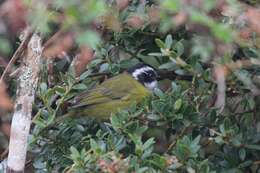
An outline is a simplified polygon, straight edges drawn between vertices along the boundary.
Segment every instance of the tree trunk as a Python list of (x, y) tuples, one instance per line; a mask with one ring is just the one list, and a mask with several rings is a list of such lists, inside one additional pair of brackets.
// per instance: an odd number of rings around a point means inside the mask
[(6, 173), (17, 173), (24, 172), (24, 168), (26, 159), (27, 147), (27, 143), (31, 122), (32, 104), (34, 103), (35, 93), (37, 86), (39, 76), (40, 66), (40, 60), (42, 52), (41, 38), (37, 34), (33, 34), (33, 35), (26, 49), (22, 58), (22, 62), (20, 67), (20, 71), (18, 76), (16, 97), (15, 106), (12, 122), (11, 129), (11, 133), (9, 145), (9, 152)]

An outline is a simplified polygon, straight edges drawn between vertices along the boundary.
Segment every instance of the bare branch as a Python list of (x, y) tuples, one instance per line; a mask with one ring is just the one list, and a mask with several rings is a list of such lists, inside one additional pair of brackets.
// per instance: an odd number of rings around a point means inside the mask
[(11, 67), (17, 59), (21, 56), (24, 51), (24, 50), (28, 44), (28, 43), (30, 40), (32, 36), (33, 32), (29, 28), (25, 30), (25, 35), (23, 40), (18, 48), (9, 62), (4, 71), (1, 77), (0, 81), (3, 81), (5, 77), (10, 70)]

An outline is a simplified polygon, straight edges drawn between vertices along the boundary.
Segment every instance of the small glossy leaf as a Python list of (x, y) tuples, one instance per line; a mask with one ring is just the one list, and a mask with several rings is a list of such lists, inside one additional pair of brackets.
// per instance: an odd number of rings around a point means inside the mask
[(155, 39), (155, 42), (159, 48), (165, 49), (166, 47), (163, 41), (159, 39)]
[(170, 49), (172, 45), (173, 42), (172, 37), (171, 35), (167, 35), (166, 39), (165, 40), (165, 45), (166, 49)]
[(258, 150), (260, 150), (260, 145), (248, 144), (246, 144), (245, 147), (249, 149)]
[(179, 110), (182, 105), (182, 101), (183, 100), (179, 99), (174, 103), (174, 108), (175, 110)]
[(239, 151), (239, 156), (242, 161), (245, 159), (246, 155), (246, 150), (243, 148), (242, 147)]
[(79, 90), (83, 90), (87, 89), (87, 86), (85, 84), (81, 83), (79, 84), (77, 84), (72, 87), (74, 89)]
[(156, 95), (161, 98), (163, 98), (165, 95), (159, 88), (155, 88), (154, 91), (155, 95)]
[(80, 75), (79, 79), (82, 80), (83, 80), (89, 76), (92, 72), (91, 70), (88, 70), (86, 71)]

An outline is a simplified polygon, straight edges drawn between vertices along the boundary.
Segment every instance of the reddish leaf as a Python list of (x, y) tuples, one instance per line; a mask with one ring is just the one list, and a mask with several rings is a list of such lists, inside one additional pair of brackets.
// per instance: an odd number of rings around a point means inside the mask
[(7, 110), (11, 110), (13, 108), (13, 104), (11, 100), (6, 92), (6, 88), (4, 83), (2, 82), (0, 82), (0, 101), (1, 99), (0, 104), (0, 108)]
[(5, 1), (1, 7), (0, 12), (1, 10), (0, 15), (2, 15), (6, 16), (10, 25), (11, 29), (11, 31), (15, 33), (25, 28), (26, 24), (26, 16), (27, 10), (23, 3), (23, 1), (19, 0), (7, 0), (9, 1)]
[(172, 20), (176, 27), (180, 26), (181, 25), (182, 25), (187, 21), (188, 17), (187, 13), (183, 12), (180, 12), (172, 18)]
[(260, 10), (255, 8), (248, 8), (248, 9), (245, 15), (246, 15), (247, 19), (249, 23), (249, 24), (253, 31), (258, 32), (256, 33), (260, 34), (260, 21), (259, 23), (260, 17)]
[(159, 7), (158, 7), (154, 5), (152, 5), (149, 9), (148, 13), (149, 17), (149, 21), (152, 23), (158, 23), (160, 20), (160, 12)]
[(78, 76), (84, 71), (85, 71), (86, 67), (86, 65), (93, 59), (94, 51), (90, 48), (86, 46), (82, 46), (80, 50), (81, 50), (80, 54), (76, 56), (76, 59), (74, 61), (74, 65), (77, 77)]
[(49, 46), (45, 48), (43, 53), (45, 57), (50, 58), (55, 58), (64, 53), (65, 52), (69, 51), (72, 46), (73, 46), (74, 40), (73, 35), (71, 33), (67, 33), (65, 34), (61, 34), (59, 37), (52, 41), (52, 43), (48, 43)]
[(116, 0), (116, 3), (117, 9), (122, 10), (123, 10), (128, 6), (129, 2), (129, 0)]
[(144, 22), (144, 21), (141, 16), (137, 15), (134, 15), (130, 16), (127, 20), (127, 24), (132, 27), (135, 28), (141, 28), (143, 26)]

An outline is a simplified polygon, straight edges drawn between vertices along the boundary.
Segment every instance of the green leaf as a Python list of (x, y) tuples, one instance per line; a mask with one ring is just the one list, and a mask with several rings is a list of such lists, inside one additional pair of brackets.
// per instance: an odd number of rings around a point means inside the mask
[(144, 173), (149, 170), (149, 167), (141, 167), (143, 168), (139, 168), (136, 172), (137, 173)]
[(166, 0), (162, 1), (162, 7), (166, 9), (171, 11), (172, 12), (177, 12), (180, 8), (181, 4), (180, 6), (180, 1), (176, 0)]
[(92, 72), (91, 70), (88, 70), (86, 71), (80, 75), (79, 79), (82, 80), (83, 80), (89, 76)]
[(5, 54), (8, 54), (11, 50), (11, 46), (9, 40), (8, 40), (4, 38), (1, 38), (0, 36), (0, 51)]
[(150, 159), (150, 163), (152, 164), (161, 170), (164, 170), (165, 169), (167, 165), (167, 161), (166, 158), (157, 154), (153, 154), (152, 159), (151, 161)]
[(229, 27), (228, 25), (224, 24), (215, 24), (215, 25), (211, 27), (211, 29), (213, 33), (216, 37), (217, 38), (227, 43), (230, 43), (232, 40), (232, 31)]
[[(150, 56), (145, 56), (140, 54), (136, 55), (141, 58), (139, 59), (142, 59), (143, 62), (147, 64), (153, 66), (151, 67), (155, 67), (155, 68), (159, 66), (160, 64), (157, 59), (156, 56), (156, 55), (154, 56), (149, 53), (148, 55)], [(154, 53), (158, 55), (159, 54), (160, 54), (158, 57), (164, 56), (160, 53), (156, 53)]]
[(177, 58), (178, 56), (178, 54), (174, 51), (170, 51), (170, 52), (169, 56), (173, 58)]
[(247, 144), (243, 146), (246, 147), (244, 148), (255, 150), (260, 150), (260, 145), (248, 144)]
[(172, 91), (175, 92), (179, 92), (180, 88), (174, 81), (171, 83)]
[(160, 53), (150, 53), (147, 55), (151, 56), (155, 56), (159, 57), (166, 56), (164, 54)]
[(214, 139), (216, 143), (221, 145), (222, 143), (223, 145), (224, 141), (222, 137), (220, 136), (218, 136), (215, 138)]
[[(163, 49), (167, 48), (166, 47), (163, 41), (159, 39), (157, 39), (156, 37), (155, 42), (159, 48)], [(154, 56), (153, 54), (152, 56)]]
[(152, 121), (157, 121), (163, 118), (158, 114), (152, 113), (148, 115), (147, 118)]
[(191, 19), (194, 23), (195, 22), (209, 26), (213, 26), (214, 24), (214, 23), (213, 19), (208, 16), (207, 15), (196, 10), (192, 10), (190, 11), (191, 13)]
[(246, 161), (238, 165), (240, 166), (237, 167), (241, 168), (245, 168), (248, 167), (253, 164), (253, 161), (249, 160)]
[(240, 148), (242, 149), (239, 149), (239, 157), (243, 162), (246, 156), (246, 150), (244, 148)]
[(74, 89), (79, 90), (83, 90), (87, 89), (87, 86), (85, 84), (81, 83), (79, 84), (77, 84), (72, 87)]
[(53, 99), (52, 98), (55, 94), (55, 89), (53, 88), (49, 88), (51, 89), (48, 89), (45, 95), (46, 102), (47, 100), (49, 105), (50, 104), (49, 101), (49, 100)]
[(198, 145), (200, 141), (201, 136), (199, 134), (192, 142), (191, 144), (194, 145)]
[(43, 82), (43, 83), (40, 84), (40, 89), (42, 93), (45, 93), (46, 92), (48, 88), (47, 84)]
[(191, 143), (189, 147), (190, 147), (191, 152), (192, 152), (195, 156), (198, 151), (199, 151), (200, 147), (199, 143), (200, 141), (201, 136), (200, 135), (196, 137)]
[(58, 86), (56, 86), (53, 88), (58, 95), (63, 96), (65, 94), (66, 90), (64, 87)]
[(154, 94), (161, 98), (162, 98), (166, 95), (158, 88), (155, 88), (154, 90)]
[(163, 64), (159, 66), (159, 69), (163, 69), (172, 70), (176, 69), (177, 67), (176, 63), (172, 62), (168, 62), (168, 63)]
[[(40, 158), (36, 158), (33, 163), (33, 167), (37, 169), (44, 169), (46, 166), (46, 164), (43, 158), (41, 156)], [(1, 168), (0, 171), (1, 173)]]
[(184, 45), (180, 42), (182, 41), (178, 41), (175, 45), (174, 43), (173, 49), (177, 52), (177, 56), (181, 56), (184, 52)]
[(144, 149), (142, 150), (146, 150), (150, 147), (155, 143), (154, 138), (151, 138), (149, 139), (144, 143), (142, 148)]
[(178, 99), (174, 104), (174, 108), (175, 110), (179, 110), (181, 108), (182, 104), (182, 100), (180, 99)]
[(167, 35), (166, 40), (165, 38), (165, 43), (166, 49), (170, 49), (172, 45), (173, 42), (172, 37), (171, 35)]
[(203, 2), (203, 8), (207, 11), (209, 11), (214, 8), (217, 2), (218, 1), (215, 1), (207, 0)]
[(71, 155), (69, 156), (73, 159), (71, 160), (77, 160), (80, 156), (80, 154), (78, 150), (73, 146), (71, 146), (70, 149)]
[(241, 142), (239, 138), (235, 137), (232, 139), (232, 144), (235, 146), (240, 147), (241, 146)]
[(121, 126), (121, 122), (118, 117), (117, 115), (113, 115), (110, 117), (110, 121), (113, 127), (116, 128), (120, 128)]
[(99, 34), (97, 32), (90, 30), (88, 30), (78, 36), (77, 38), (77, 42), (81, 45), (85, 45), (89, 46), (93, 49), (96, 49), (98, 44), (102, 41), (101, 40)]
[(226, 134), (226, 130), (224, 124), (220, 124), (219, 128), (221, 133), (224, 135)]

